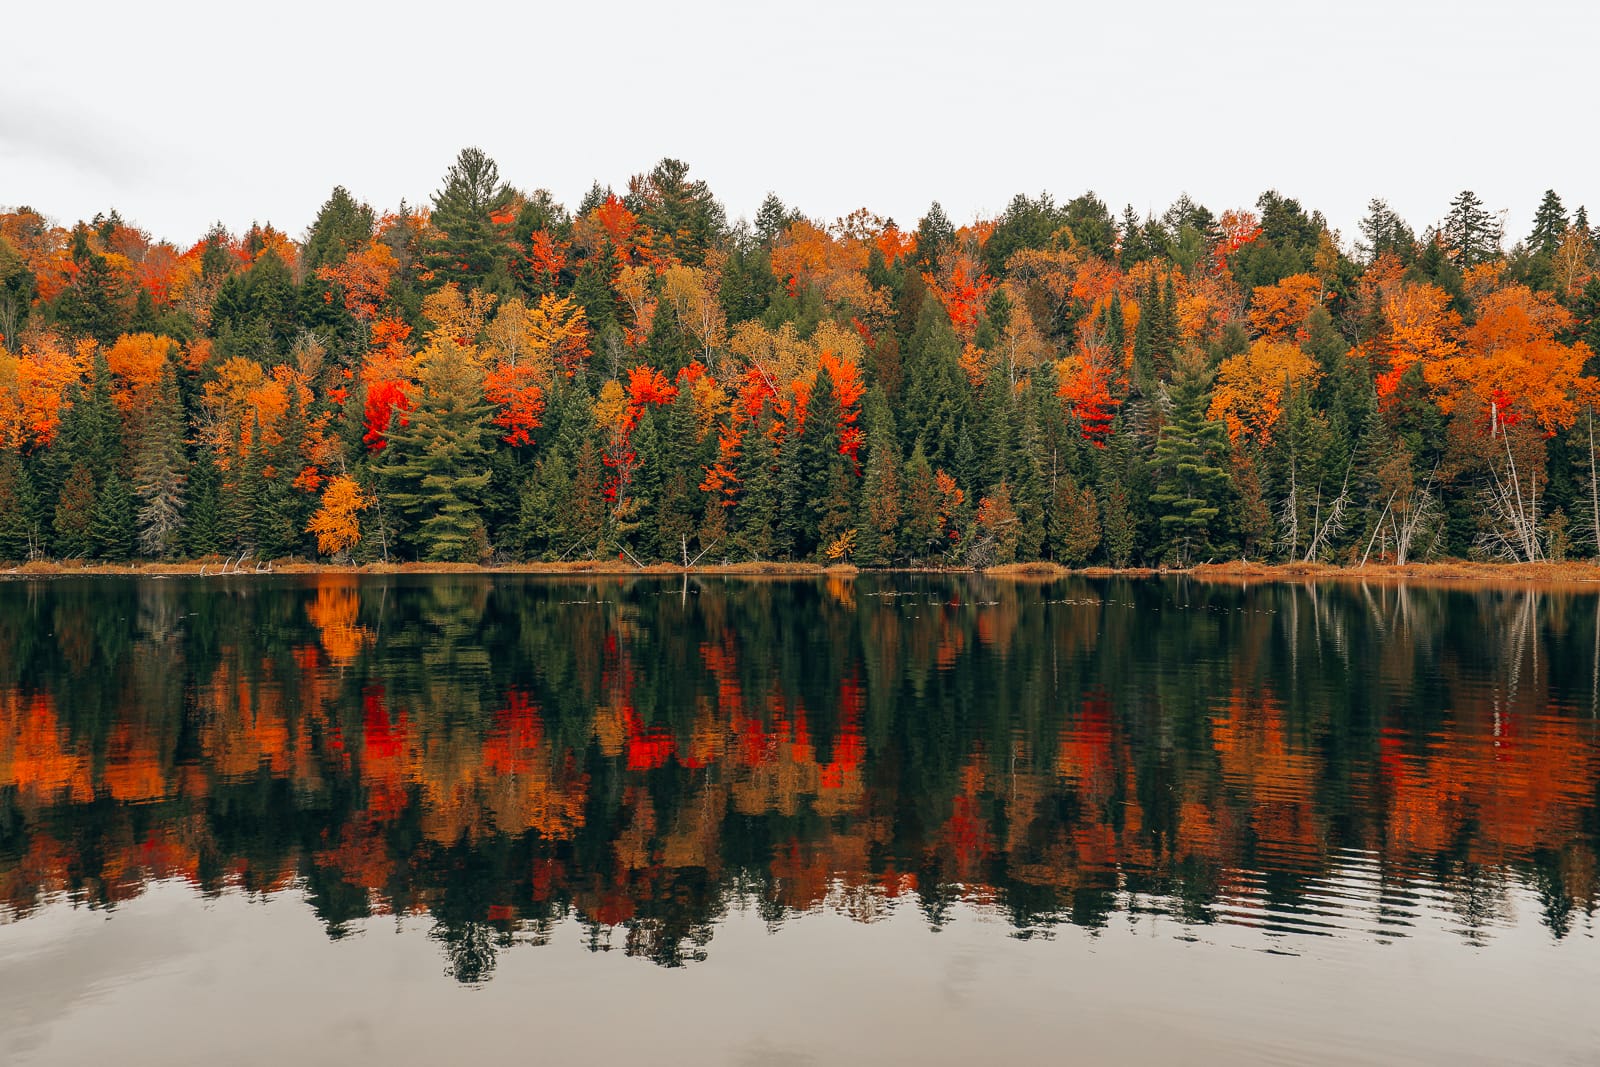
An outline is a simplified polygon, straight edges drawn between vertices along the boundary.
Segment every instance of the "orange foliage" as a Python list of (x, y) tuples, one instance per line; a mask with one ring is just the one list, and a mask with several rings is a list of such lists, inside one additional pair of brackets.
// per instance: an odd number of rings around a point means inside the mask
[(61, 418), (63, 393), (71, 383), (82, 380), (87, 368), (87, 349), (69, 351), (52, 337), (46, 337), (33, 346), (23, 345), (19, 354), (13, 354), (0, 346), (0, 448), (46, 447), (54, 440)]
[(107, 363), (116, 380), (112, 398), (125, 415), (136, 408), (143, 410), (151, 401), (152, 389), (159, 383), (166, 361), (177, 354), (179, 344), (171, 338), (142, 333), (133, 335), (123, 334), (106, 352)]
[(345, 308), (360, 321), (369, 322), (376, 318), (380, 307), (387, 301), (389, 288), (399, 263), (389, 245), (381, 241), (373, 241), (352, 252), (339, 265), (324, 265), (316, 269), (316, 277), (339, 288)]
[(1320, 303), (1322, 295), (1322, 282), (1307, 273), (1288, 276), (1275, 285), (1257, 287), (1252, 294), (1249, 316), (1252, 327), (1261, 335), (1274, 340), (1285, 338), (1303, 342), (1306, 338), (1305, 321), (1311, 310)]

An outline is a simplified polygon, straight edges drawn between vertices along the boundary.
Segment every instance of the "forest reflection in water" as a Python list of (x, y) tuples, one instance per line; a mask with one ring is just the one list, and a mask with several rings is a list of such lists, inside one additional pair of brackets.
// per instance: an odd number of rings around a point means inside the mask
[(1119, 915), (1165, 915), (1180, 938), (1227, 923), (1257, 929), (1292, 954), (1325, 937), (1387, 944), (1429, 928), (1471, 947), (1520, 927), (1555, 945), (1592, 940), (1600, 823), (1600, 640), (1594, 595), (1528, 588), (1455, 590), (1352, 584), (1210, 584), (1187, 579), (1012, 582), (969, 576), (883, 576), (782, 580), (320, 575), (218, 580), (78, 579), (0, 582), (0, 922), (67, 905), (115, 910), (160, 881), (183, 881), (203, 896), (300, 894), (334, 940), (378, 914), (425, 924), (456, 980), (486, 982), (506, 949), (545, 942), (561, 923), (581, 923), (584, 944), (676, 967), (716, 957), (715, 934), (733, 910), (754, 910), (770, 928), (818, 909), (864, 922), (913, 909), (932, 930), (981, 911), (1024, 939), (1105, 927)]

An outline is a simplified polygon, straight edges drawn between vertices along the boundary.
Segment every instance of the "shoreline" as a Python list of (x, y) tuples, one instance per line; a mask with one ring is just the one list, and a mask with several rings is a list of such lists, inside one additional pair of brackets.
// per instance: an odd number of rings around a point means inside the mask
[(691, 566), (664, 563), (636, 566), (615, 561), (537, 562), (497, 564), (405, 563), (334, 564), (291, 561), (261, 565), (231, 566), (223, 559), (185, 562), (112, 564), (38, 561), (0, 570), (0, 580), (71, 577), (199, 577), (210, 578), (318, 574), (359, 576), (374, 575), (519, 575), (565, 577), (662, 577), (686, 575), (756, 578), (853, 577), (864, 574), (964, 574), (1016, 581), (1048, 582), (1068, 578), (1128, 578), (1183, 577), (1224, 584), (1339, 582), (1424, 583), (1457, 586), (1488, 585), (1600, 585), (1600, 562), (1532, 563), (1497, 563), (1462, 561), (1356, 566), (1298, 563), (1273, 564), (1248, 562), (1208, 563), (1188, 568), (1070, 568), (1047, 562), (1002, 565), (988, 568), (862, 568), (849, 564), (826, 565), (802, 562), (755, 562)]

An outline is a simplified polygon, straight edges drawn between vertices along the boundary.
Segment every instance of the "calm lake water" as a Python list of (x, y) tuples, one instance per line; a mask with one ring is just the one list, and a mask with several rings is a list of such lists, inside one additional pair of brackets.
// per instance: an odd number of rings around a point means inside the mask
[(667, 581), (324, 576), (0, 582), (0, 1063), (551, 1063), (1596, 1063), (1600, 1053), (1597, 851), (1600, 847), (1600, 599), (1560, 592), (1106, 580), (1019, 584), (968, 577)]

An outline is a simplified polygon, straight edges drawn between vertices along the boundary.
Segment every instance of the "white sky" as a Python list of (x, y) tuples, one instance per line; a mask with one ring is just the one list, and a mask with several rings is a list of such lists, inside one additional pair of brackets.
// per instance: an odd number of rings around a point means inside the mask
[(1001, 211), (1013, 193), (1049, 190), (1063, 201), (1092, 188), (1114, 209), (1161, 210), (1185, 190), (1218, 213), (1273, 187), (1324, 213), (1349, 241), (1370, 197), (1382, 196), (1418, 229), (1442, 216), (1456, 191), (1472, 187), (1492, 210), (1508, 209), (1508, 238), (1522, 237), (1547, 186), (1600, 222), (1600, 148), (1592, 116), (1600, 7), (1594, 0), (1407, 0), (1025, 3), (1009, 0), (891, 4), (855, 0), (567, 4), (270, 2), (258, 4), (23, 0), (7, 9), (0, 32), (0, 205), (28, 204), (65, 223), (112, 207), (158, 236), (186, 245), (218, 219), (235, 232), (261, 220), (300, 236), (335, 183), (381, 209), (426, 201), (461, 146), (477, 143), (498, 161), (503, 177), (520, 188), (546, 187), (571, 208), (596, 178), (619, 189), (665, 154), (687, 160), (735, 217), (751, 216), (769, 189), (814, 217), (834, 218), (862, 205), (911, 226), (937, 198), (958, 223)]

